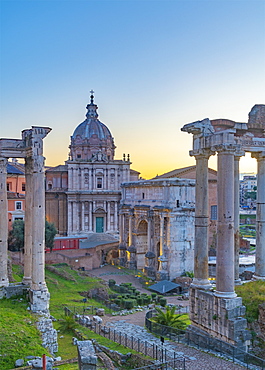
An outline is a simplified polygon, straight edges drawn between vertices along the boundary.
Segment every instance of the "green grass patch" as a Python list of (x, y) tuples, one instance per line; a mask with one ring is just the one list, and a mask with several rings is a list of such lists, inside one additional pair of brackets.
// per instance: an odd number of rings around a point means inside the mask
[(252, 281), (235, 287), (235, 290), (238, 295), (238, 296), (242, 297), (243, 305), (247, 306), (246, 307), (246, 317), (248, 321), (248, 322), (252, 322), (258, 319), (258, 305), (265, 302), (265, 281), (258, 280), (256, 281)]
[(42, 344), (40, 333), (35, 326), (36, 316), (30, 313), (26, 310), (28, 303), (23, 299), (4, 299), (0, 300), (0, 346), (1, 350), (0, 363), (0, 370), (7, 370), (15, 367), (15, 361), (20, 358), (23, 359), (27, 356), (31, 355), (36, 356), (42, 356), (43, 353), (48, 355), (48, 351), (40, 345)]

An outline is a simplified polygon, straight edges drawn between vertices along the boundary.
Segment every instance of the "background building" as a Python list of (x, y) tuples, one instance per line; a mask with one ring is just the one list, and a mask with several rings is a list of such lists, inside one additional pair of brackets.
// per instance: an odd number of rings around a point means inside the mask
[(111, 235), (118, 237), (119, 225), (119, 214), (118, 210), (121, 197), (121, 183), (130, 181), (138, 180), (139, 173), (130, 168), (131, 163), (129, 155), (123, 155), (123, 159), (115, 160), (115, 148), (114, 140), (108, 127), (98, 120), (97, 106), (94, 102), (93, 91), (90, 102), (87, 106), (87, 112), (85, 121), (78, 125), (71, 137), (69, 159), (62, 165), (53, 168), (49, 168), (46, 172), (46, 214), (48, 221), (53, 222), (57, 228), (60, 235), (90, 235), (95, 233), (99, 235), (98, 239), (102, 240), (99, 234), (108, 234), (112, 241)]
[(122, 184), (122, 195), (120, 215), (120, 264), (126, 265), (130, 268), (135, 268), (144, 270), (147, 275), (156, 279), (167, 279), (171, 280), (187, 271), (193, 271), (194, 233), (195, 182), (194, 180), (176, 178), (168, 179), (163, 179), (143, 180), (135, 182), (130, 182)]

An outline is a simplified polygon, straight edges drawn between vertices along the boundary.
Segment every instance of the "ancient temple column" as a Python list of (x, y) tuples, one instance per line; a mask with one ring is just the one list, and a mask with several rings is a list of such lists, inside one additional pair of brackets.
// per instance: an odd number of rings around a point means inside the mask
[(73, 206), (73, 202), (72, 201), (68, 201), (68, 211), (67, 209), (68, 217), (68, 235), (71, 235), (72, 233), (73, 228), (72, 219)]
[(44, 247), (45, 249), (45, 190), (44, 185), (45, 181), (44, 172), (44, 157), (39, 155), (40, 156), (33, 156), (32, 194), (33, 195), (32, 206), (32, 273), (32, 277), (31, 290), (45, 290), (46, 288), (45, 278), (44, 274), (45, 260)]
[(93, 180), (92, 173), (92, 169), (89, 168), (88, 173), (89, 171), (89, 181), (88, 179), (89, 183), (88, 186), (89, 190), (92, 190), (93, 188)]
[(217, 237), (217, 248), (216, 271), (216, 287), (215, 296), (225, 298), (235, 298), (236, 294), (234, 290), (234, 161), (235, 149), (234, 145), (229, 144), (217, 146), (218, 157), (217, 164), (218, 175), (217, 173), (217, 201), (218, 206)]
[(251, 154), (253, 158), (254, 156), (257, 160), (257, 200), (256, 205), (257, 203), (256, 212), (256, 255), (255, 270), (254, 279), (260, 279), (265, 280), (265, 151)]
[(7, 265), (8, 253), (7, 254), (8, 246), (8, 212), (7, 189), (6, 185), (7, 179), (7, 168), (6, 170), (7, 163), (7, 159), (2, 157), (0, 159), (0, 287), (4, 287), (9, 285), (7, 269)]
[(240, 188), (239, 169), (239, 165), (240, 157), (245, 154), (243, 153), (245, 152), (239, 153), (236, 152), (234, 159), (234, 247), (235, 269), (235, 285), (239, 285), (241, 283), (241, 279), (239, 277), (239, 262), (240, 240), (240, 231), (239, 227), (240, 223), (240, 213), (239, 215), (240, 205), (239, 192)]
[(195, 229), (194, 262), (194, 278), (192, 284), (192, 286), (202, 289), (210, 289), (212, 286), (208, 279), (208, 236), (209, 214), (208, 195), (208, 160), (210, 155), (209, 150), (201, 150), (197, 152), (192, 152), (196, 160), (196, 178), (195, 199), (196, 203), (195, 212)]
[(32, 280), (32, 225), (33, 221), (32, 217), (33, 199), (33, 191), (32, 193), (33, 185), (32, 181), (33, 171), (33, 161), (31, 157), (26, 157), (25, 162), (25, 176), (26, 182), (25, 205), (25, 220), (24, 243), (24, 269), (23, 284), (31, 284)]

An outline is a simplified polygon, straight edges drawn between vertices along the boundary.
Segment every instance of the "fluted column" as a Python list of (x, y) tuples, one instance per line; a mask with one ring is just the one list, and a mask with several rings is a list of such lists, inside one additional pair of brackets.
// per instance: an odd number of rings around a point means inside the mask
[(0, 160), (0, 287), (7, 286), (9, 285), (7, 269), (8, 252), (7, 254), (8, 246), (8, 211), (7, 190), (6, 186), (7, 178), (7, 168), (6, 170), (7, 163), (7, 159), (1, 157)]
[(31, 284), (32, 280), (32, 225), (33, 221), (32, 217), (33, 217), (32, 213), (33, 205), (33, 185), (32, 181), (33, 171), (33, 161), (31, 157), (27, 157), (25, 160), (25, 174), (26, 182), (25, 205), (25, 220), (24, 243), (24, 271), (23, 284)]
[(106, 204), (107, 210), (107, 231), (110, 231), (110, 226), (111, 210), (111, 202), (107, 202)]
[(129, 221), (128, 219), (129, 223), (128, 221), (129, 225), (129, 233), (128, 235), (129, 237), (128, 240), (129, 238), (128, 243), (130, 247), (132, 244), (132, 220), (133, 214), (131, 211), (129, 214)]
[(89, 205), (89, 232), (92, 232), (93, 230), (93, 217), (92, 219), (93, 215), (93, 204), (90, 200)]
[(82, 228), (81, 232), (84, 232), (85, 230), (85, 202), (82, 202), (81, 205), (81, 216)]
[[(160, 215), (160, 237), (159, 235), (160, 241), (160, 246), (159, 255), (161, 256), (163, 253), (163, 240), (164, 224), (164, 215), (162, 215), (164, 214)], [(161, 270), (161, 266), (160, 264), (160, 268)], [(159, 257), (158, 255), (157, 257)]]
[(235, 285), (239, 285), (241, 283), (241, 279), (239, 277), (239, 263), (240, 241), (240, 227), (239, 229), (240, 221), (240, 216), (239, 212), (240, 208), (239, 191), (240, 189), (239, 170), (239, 165), (240, 157), (244, 155), (244, 152), (239, 152), (241, 153), (236, 152), (234, 159), (234, 246), (235, 268)]
[(195, 212), (195, 234), (194, 257), (194, 278), (192, 284), (192, 286), (202, 289), (210, 289), (212, 286), (209, 281), (208, 268), (208, 229), (209, 225), (208, 184), (208, 160), (210, 156), (210, 150), (199, 150), (201, 151), (191, 153), (195, 156), (196, 162), (196, 178), (195, 199), (196, 203)]
[(251, 155), (257, 159), (257, 191), (256, 224), (256, 254), (255, 271), (254, 278), (256, 279), (265, 280), (265, 151), (262, 152), (254, 153)]
[(217, 225), (217, 248), (216, 271), (216, 290), (214, 294), (218, 297), (227, 298), (235, 298), (236, 294), (234, 290), (234, 164), (235, 146), (231, 144), (224, 145), (221, 145), (216, 149), (218, 153), (217, 164), (217, 181), (218, 218)]

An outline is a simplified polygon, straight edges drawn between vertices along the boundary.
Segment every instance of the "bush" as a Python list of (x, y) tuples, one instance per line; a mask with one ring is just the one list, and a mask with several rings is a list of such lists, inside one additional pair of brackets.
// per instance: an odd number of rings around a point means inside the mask
[(143, 299), (141, 297), (137, 297), (137, 303), (139, 306), (143, 306)]
[(109, 280), (108, 284), (110, 288), (114, 286), (115, 284), (116, 286), (116, 281), (112, 279), (109, 279)]
[(157, 293), (151, 293), (152, 300), (155, 301), (157, 296)]
[(124, 301), (124, 308), (129, 310), (133, 308), (134, 307), (136, 302), (134, 301), (136, 300), (128, 299)]
[(162, 307), (165, 307), (167, 303), (167, 302), (166, 298), (160, 298), (160, 301), (159, 302)]

